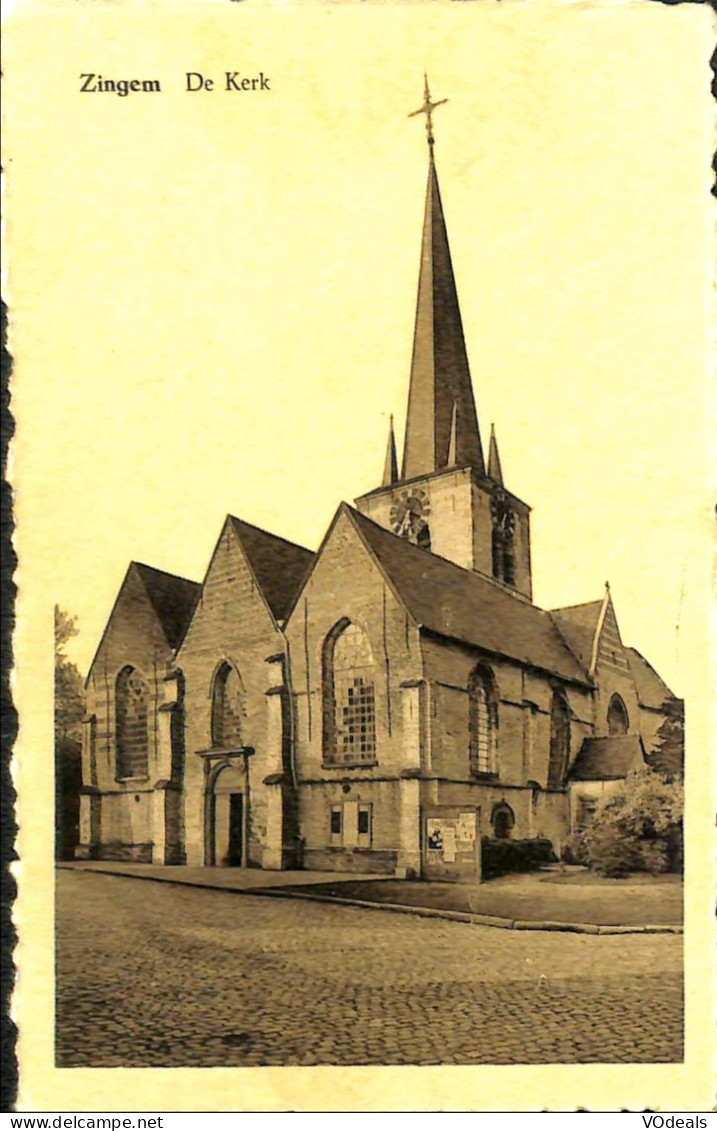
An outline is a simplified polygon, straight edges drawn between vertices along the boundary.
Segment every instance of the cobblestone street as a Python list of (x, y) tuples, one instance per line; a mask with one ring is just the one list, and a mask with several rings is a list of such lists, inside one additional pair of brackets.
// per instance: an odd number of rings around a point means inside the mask
[(682, 1057), (682, 938), (671, 934), (598, 936), (503, 930), (387, 912), (190, 888), (66, 870), (58, 874), (57, 1057), (58, 1066), (218, 1066), (316, 1064), (518, 1064), (681, 1061)]

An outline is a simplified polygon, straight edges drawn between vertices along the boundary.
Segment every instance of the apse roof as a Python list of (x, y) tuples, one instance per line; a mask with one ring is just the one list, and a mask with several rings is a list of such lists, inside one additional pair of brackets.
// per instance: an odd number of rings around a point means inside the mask
[(569, 773), (570, 780), (612, 780), (624, 778), (630, 770), (645, 762), (644, 748), (638, 735), (623, 735), (597, 738), (585, 738)]
[(273, 534), (233, 516), (229, 516), (255, 577), (274, 616), (278, 621), (285, 618), (315, 557), (314, 552)]
[(346, 509), (412, 617), (424, 629), (486, 650), (588, 686), (589, 678), (560, 635), (549, 613), (514, 595), (492, 580), (415, 546), (384, 529), (346, 504)]

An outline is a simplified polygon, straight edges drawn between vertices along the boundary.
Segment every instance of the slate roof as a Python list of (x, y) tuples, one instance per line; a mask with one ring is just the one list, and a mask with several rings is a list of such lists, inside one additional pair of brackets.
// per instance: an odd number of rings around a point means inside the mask
[(614, 780), (624, 778), (631, 769), (646, 763), (644, 748), (638, 735), (622, 735), (597, 738), (589, 738), (585, 739), (569, 772), (569, 779), (578, 781), (595, 780)]
[(603, 599), (592, 602), (551, 610), (550, 614), (566, 642), (585, 668), (589, 669), (592, 656), (593, 644), (599, 618), (603, 603)]
[(661, 708), (666, 700), (676, 699), (674, 694), (644, 657), (635, 648), (626, 648), (629, 668), (634, 681), (639, 703), (645, 707), (657, 709)]
[(275, 618), (280, 621), (285, 618), (315, 558), (314, 552), (248, 523), (234, 516), (229, 516), (256, 579)]
[[(413, 348), (401, 479), (405, 480), (437, 470), (452, 462), (461, 467), (471, 467), (484, 475), (485, 468), (466, 347), (433, 150), (429, 146), (429, 168), (426, 194)], [(454, 460), (448, 457), (452, 442)]]
[(170, 647), (175, 650), (183, 637), (201, 592), (201, 584), (139, 562), (131, 561), (128, 567), (90, 664), (85, 682), (86, 687), (101, 651), (123, 595), (131, 577), (137, 577), (145, 591), (164, 632)]
[(200, 584), (135, 561), (133, 565), (143, 584), (169, 643), (172, 648), (176, 648), (182, 637), (198, 599), (201, 588)]
[(590, 686), (588, 677), (560, 635), (549, 613), (517, 597), (486, 577), (418, 548), (380, 526), (347, 505), (347, 511), (412, 617), (423, 628), (446, 637), (469, 644), (582, 684)]

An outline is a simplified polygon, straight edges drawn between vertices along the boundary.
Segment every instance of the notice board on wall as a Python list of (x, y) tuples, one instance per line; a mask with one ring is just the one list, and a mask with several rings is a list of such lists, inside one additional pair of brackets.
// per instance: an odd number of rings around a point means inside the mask
[(422, 855), (423, 873), (426, 879), (439, 879), (456, 882), (481, 881), (479, 822), (479, 808), (467, 806), (424, 806), (422, 826)]

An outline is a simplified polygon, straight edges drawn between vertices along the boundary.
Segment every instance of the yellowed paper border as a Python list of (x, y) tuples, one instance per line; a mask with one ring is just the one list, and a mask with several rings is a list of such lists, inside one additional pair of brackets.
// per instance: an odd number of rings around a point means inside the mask
[[(19, 796), (18, 1017), (22, 1110), (348, 1110), (705, 1109), (712, 1104), (711, 836), (708, 710), (709, 424), (711, 207), (710, 15), (702, 5), (618, 4), (272, 4), (38, 3), (18, 4), (5, 18), (6, 287), (11, 309), (19, 599), (14, 687), (21, 721), (14, 766)], [(451, 104), (444, 115), (438, 152), (482, 420), (509, 418), (523, 381), (524, 415), (507, 429), (515, 477), (542, 515), (536, 525), (536, 596), (543, 606), (589, 599), (609, 567), (622, 624), (687, 700), (686, 1056), (684, 1065), (611, 1065), (147, 1070), (55, 1069), (53, 1059), (52, 607), (58, 601), (80, 616), (85, 669), (129, 556), (199, 578), (226, 510), (316, 546), (339, 499), (369, 488), (379, 470), (387, 415), (405, 403), (425, 153), (407, 115), (420, 92), (424, 67)], [(184, 91), (186, 71), (214, 74), (245, 65), (276, 77), (271, 99), (238, 104), (223, 94)], [(77, 94), (78, 75), (161, 76), (161, 101)], [(247, 371), (272, 384), (269, 400), (243, 398), (240, 452), (231, 444), (223, 402)], [(550, 197), (570, 180), (606, 226), (585, 236), (572, 216), (550, 211)], [(251, 266), (232, 262), (231, 226), (259, 226), (266, 221), (265, 245)], [(564, 307), (546, 335), (547, 299), (538, 280), (557, 261), (564, 268)], [(208, 317), (211, 330), (178, 367), (177, 337), (186, 319)], [(669, 162), (655, 165), (665, 131), (677, 138), (676, 121), (684, 133)], [(600, 138), (600, 106), (623, 118), (623, 128)], [(512, 240), (523, 239), (524, 283), (516, 287)], [(307, 431), (316, 442), (313, 461), (295, 455)], [(610, 202), (626, 193), (634, 204), (630, 220)], [(181, 484), (187, 518), (177, 522), (174, 482)], [(615, 550), (608, 564), (600, 532), (613, 533)], [(648, 480), (655, 490), (636, 499), (631, 484)], [(362, 430), (361, 444), (346, 442), (347, 426)], [(471, 166), (485, 166), (485, 197)], [(142, 521), (121, 522), (134, 507), (145, 510)], [(235, 325), (255, 327), (241, 347)], [(654, 282), (641, 304), (646, 264)], [(510, 246), (489, 240), (495, 223)], [(314, 304), (312, 319), (301, 294), (304, 283)], [(487, 197), (500, 215), (486, 219)]]

